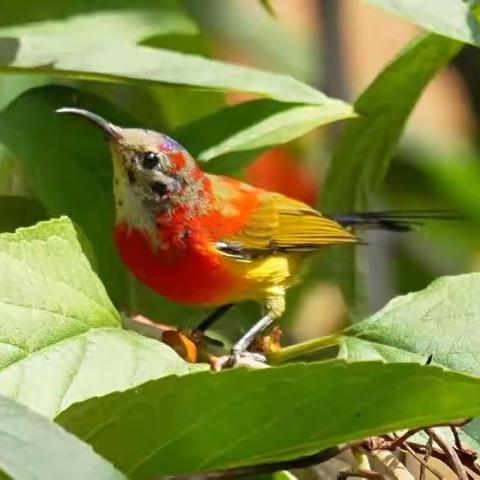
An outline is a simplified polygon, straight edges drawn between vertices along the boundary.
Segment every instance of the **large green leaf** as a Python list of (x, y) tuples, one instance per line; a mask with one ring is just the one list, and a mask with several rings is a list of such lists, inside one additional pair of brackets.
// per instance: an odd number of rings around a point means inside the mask
[(191, 34), (196, 33), (197, 28), (181, 7), (181, 3), (170, 0), (137, 0), (134, 5), (126, 0), (115, 0), (98, 4), (82, 0), (71, 2), (63, 2), (56, 0), (50, 0), (42, 4), (42, 9), (32, 8), (32, 4), (22, 6), (17, 2), (5, 0), (6, 5), (2, 4), (2, 12), (0, 37), (28, 37), (47, 44), (50, 48), (63, 53), (69, 52), (74, 53), (76, 49), (85, 50), (93, 44), (109, 45), (134, 44), (152, 36), (174, 33)]
[[(187, 144), (200, 161), (207, 161), (228, 153), (261, 148), (288, 142), (321, 125), (345, 118), (347, 114), (344, 104), (333, 102), (325, 106), (283, 104), (272, 100), (265, 99), (252, 101), (230, 107), (187, 125), (177, 133), (179, 138)], [(351, 109), (350, 116), (355, 115)]]
[[(90, 45), (88, 51), (59, 53), (58, 39), (51, 45), (34, 37), (28, 37), (0, 39), (0, 71), (9, 72), (40, 73), (50, 73), (72, 78), (108, 81), (113, 82), (147, 83), (162, 83), (193, 86), (204, 88), (245, 91), (262, 95), (286, 102), (314, 104), (327, 106), (332, 100), (317, 90), (291, 77), (208, 59), (199, 56), (179, 53), (174, 51), (143, 46), (124, 46), (96, 48)], [(343, 104), (347, 117), (351, 110), (347, 104)], [(336, 104), (341, 107), (341, 103)]]
[[(2, 0), (2, 15), (0, 19), (0, 26), (15, 26), (29, 24), (38, 29), (37, 25), (44, 24), (49, 29), (53, 26), (61, 29), (63, 24), (71, 21), (75, 22), (77, 18), (91, 14), (93, 19), (97, 15), (114, 13), (125, 16), (124, 28), (138, 28), (141, 18), (147, 25), (154, 19), (157, 23), (157, 31), (162, 32), (165, 28), (165, 24), (173, 25), (175, 29), (183, 29), (189, 32), (194, 28), (188, 18), (183, 12), (182, 3), (175, 0), (136, 0), (134, 4), (128, 0), (106, 0), (99, 2), (93, 2), (89, 0), (77, 0), (66, 2), (59, 0), (42, 0), (42, 8), (29, 0)], [(119, 42), (123, 41), (119, 31), (115, 31), (115, 36)], [(54, 24), (53, 20), (59, 20), (58, 24)], [(104, 39), (104, 41), (111, 41), (111, 39)], [(163, 19), (160, 14), (165, 14)], [(99, 33), (91, 29), (95, 34)], [(128, 38), (129, 33), (125, 32)]]
[[(149, 38), (153, 35), (157, 38), (174, 34), (191, 38), (198, 28), (186, 14), (181, 3), (173, 0), (136, 0), (134, 8), (128, 0), (110, 0), (101, 4), (84, 0), (77, 0), (73, 2), (63, 2), (56, 0), (48, 0), (42, 3), (42, 9), (32, 8), (31, 2), (25, 5), (15, 1), (5, 0), (2, 4), (2, 15), (0, 19), (0, 38), (14, 38), (26, 36), (34, 39), (38, 53), (43, 50), (42, 43), (50, 45), (51, 53), (79, 55), (84, 51), (95, 48), (123, 45), (133, 45), (138, 42)], [(30, 75), (3, 75), (0, 79), (0, 111), (10, 101), (27, 89), (52, 82), (52, 77), (37, 73)], [(4, 47), (9, 45), (9, 40), (4, 40)], [(6, 50), (0, 49), (4, 55)]]
[(432, 32), (478, 46), (480, 46), (480, 25), (478, 21), (478, 15), (475, 10), (475, 2), (467, 0), (379, 0), (369, 0), (369, 2), (382, 8), (388, 11), (396, 14)]
[(0, 395), (0, 470), (16, 480), (52, 480), (59, 479), (84, 480), (88, 478), (94, 478), (100, 480), (126, 480), (125, 476), (94, 452), (90, 446), (85, 444), (53, 422), (33, 412), (19, 403)]
[[(342, 333), (340, 340), (340, 356), (351, 361), (377, 360), (382, 359), (389, 362), (399, 362), (410, 361), (423, 363), (429, 358), (435, 363), (460, 371), (480, 375), (480, 350), (479, 346), (480, 332), (480, 273), (473, 273), (452, 277), (444, 277), (434, 282), (424, 290), (396, 298), (378, 313), (363, 321), (355, 324)], [(461, 437), (474, 449), (480, 449), (480, 420), (476, 419), (470, 424), (462, 428)], [(453, 441), (449, 429), (444, 429), (443, 435)]]
[[(193, 27), (177, 10), (140, 6), (133, 9), (115, 9), (92, 12), (86, 15), (71, 16), (66, 19), (7, 27), (0, 30), (0, 65), (0, 69), (7, 72), (54, 73), (58, 75), (83, 79), (94, 79), (117, 82), (163, 83), (232, 90), (241, 90), (268, 96), (282, 101), (328, 105), (331, 100), (315, 89), (290, 77), (208, 59), (197, 55), (185, 54), (171, 50), (135, 45), (141, 40), (158, 33), (192, 33)], [(349, 106), (337, 102), (338, 108), (345, 107), (348, 116)]]
[(114, 394), (72, 406), (58, 418), (60, 424), (92, 445), (96, 451), (111, 461), (131, 478), (146, 478), (157, 475), (202, 471), (290, 459), (368, 436), (409, 427), (439, 423), (480, 413), (480, 379), (461, 374), (415, 364), (387, 364), (380, 362), (363, 362), (348, 364), (340, 360), (320, 363), (297, 364), (254, 371), (236, 369), (215, 374), (207, 372), (150, 382), (127, 392)]
[[(327, 176), (322, 205), (323, 210), (330, 212), (347, 212), (364, 209), (380, 185), (388, 168), (407, 120), (424, 88), (432, 78), (461, 48), (461, 43), (433, 34), (429, 34), (416, 40), (404, 50), (379, 75), (354, 104), (360, 116), (351, 120), (345, 129), (336, 148)], [(357, 299), (359, 295), (356, 283), (354, 250), (350, 247), (342, 247), (331, 255), (330, 262), (331, 267), (349, 300)]]
[(366, 319), (351, 325), (337, 334), (310, 340), (287, 347), (272, 356), (273, 363), (279, 363), (317, 353), (326, 347), (340, 345), (339, 357), (352, 362), (382, 360), (390, 362), (412, 362), (423, 363), (427, 361), (465, 373), (480, 375), (480, 325), (478, 321), (480, 314), (480, 272), (455, 276), (442, 277), (436, 280), (423, 290), (394, 298), (383, 309)]
[(20, 229), (15, 233), (0, 235), (0, 372), (0, 392), (16, 399), (47, 416), (54, 416), (76, 401), (124, 389), (167, 374), (188, 372), (192, 368), (182, 360), (168, 346), (121, 329), (119, 316), (111, 303), (101, 282), (92, 270), (80, 247), (74, 227), (67, 218), (40, 223), (35, 227)]
[(358, 118), (350, 120), (337, 145), (327, 177), (323, 201), (326, 210), (342, 211), (366, 207), (372, 194), (380, 185), (391, 161), (407, 119), (426, 85), (432, 78), (461, 48), (461, 43), (436, 35), (430, 34), (419, 38), (405, 48), (376, 78), (355, 103), (355, 107), (359, 114)]
[(353, 325), (342, 333), (342, 356), (352, 361), (364, 360), (411, 361), (425, 362), (430, 355), (434, 362), (459, 371), (480, 375), (480, 350), (479, 346), (480, 330), (480, 273), (474, 273), (440, 278), (424, 290), (395, 298), (380, 311), (369, 318)]
[[(313, 88), (290, 77), (207, 59), (197, 54), (183, 53), (182, 35), (195, 33), (196, 29), (179, 4), (171, 1), (146, 0), (136, 3), (134, 8), (123, 0), (112, 1), (94, 8), (86, 2), (80, 0), (67, 7), (54, 1), (35, 17), (42, 21), (26, 23), (15, 17), (15, 8), (8, 9), (2, 22), (9, 25), (0, 29), (0, 71), (38, 74), (52, 74), (81, 79), (94, 79), (112, 82), (154, 84), (173, 84), (223, 90), (240, 90), (267, 96), (281, 101), (303, 103), (325, 106), (338, 110), (334, 117), (351, 116), (351, 107), (341, 102), (332, 100)], [(172, 33), (175, 42), (158, 41), (160, 35), (166, 38)], [(26, 19), (33, 12), (26, 6)], [(45, 21), (49, 14), (57, 20)]]
[[(168, 130), (172, 130), (207, 115), (209, 115), (225, 106), (225, 96), (223, 92), (212, 90), (186, 88), (182, 86), (162, 85), (156, 84), (146, 88), (150, 95), (150, 107), (161, 113), (164, 124), (168, 126)], [(178, 35), (158, 36), (148, 42), (149, 46), (173, 50), (185, 53), (210, 57), (212, 44), (203, 32), (196, 35)], [(131, 106), (137, 111), (137, 104)], [(102, 91), (106, 85), (102, 84)]]
[(20, 229), (14, 233), (7, 233), (0, 235), (0, 260), (2, 264), (2, 274), (0, 278), (0, 290), (2, 298), (1, 331), (3, 343), (0, 348), (0, 367), (4, 367), (34, 351), (49, 345), (53, 341), (59, 341), (72, 335), (87, 331), (94, 327), (118, 327), (120, 322), (118, 314), (111, 303), (101, 282), (91, 269), (78, 243), (74, 227), (66, 218), (43, 223), (37, 227)]

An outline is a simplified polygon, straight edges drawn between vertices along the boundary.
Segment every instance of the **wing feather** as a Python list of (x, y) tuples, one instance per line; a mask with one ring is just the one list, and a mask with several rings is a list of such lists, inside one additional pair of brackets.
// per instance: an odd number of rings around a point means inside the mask
[[(358, 239), (348, 230), (335, 221), (323, 215), (302, 202), (278, 194), (255, 189), (256, 200), (255, 205), (240, 226), (237, 231), (222, 239), (222, 245), (234, 245), (235, 254), (242, 252), (249, 255), (262, 256), (273, 252), (286, 251), (312, 251), (326, 245), (349, 243), (357, 243)], [(214, 190), (218, 200), (219, 208), (231, 211), (230, 203), (232, 195), (229, 191), (221, 177), (216, 177), (214, 184)], [(238, 181), (238, 185), (244, 186), (246, 191), (252, 192), (252, 188)]]

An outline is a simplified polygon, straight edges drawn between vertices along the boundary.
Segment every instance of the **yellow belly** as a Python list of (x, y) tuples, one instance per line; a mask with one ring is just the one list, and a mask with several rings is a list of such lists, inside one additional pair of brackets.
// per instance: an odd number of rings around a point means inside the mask
[(254, 300), (267, 303), (269, 299), (273, 299), (284, 296), (285, 290), (294, 283), (300, 269), (302, 262), (306, 255), (305, 253), (282, 253), (248, 261), (242, 261), (229, 257), (225, 257), (224, 261), (227, 267), (234, 275), (238, 280), (238, 289), (233, 300), (235, 302), (247, 300)]

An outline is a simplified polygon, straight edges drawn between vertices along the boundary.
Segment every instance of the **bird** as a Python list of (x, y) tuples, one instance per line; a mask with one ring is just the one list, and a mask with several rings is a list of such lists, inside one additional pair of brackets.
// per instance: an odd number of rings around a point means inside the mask
[(100, 129), (109, 145), (113, 164), (113, 186), (116, 214), (114, 238), (121, 259), (128, 269), (144, 284), (172, 302), (217, 308), (202, 324), (200, 329), (206, 329), (232, 305), (249, 300), (257, 301), (264, 312), (251, 328), (235, 342), (225, 361), (226, 366), (236, 365), (241, 357), (249, 354), (248, 349), (257, 336), (279, 319), (284, 311), (286, 290), (297, 281), (303, 262), (309, 257), (328, 245), (348, 245), (363, 243), (354, 232), (357, 227), (407, 231), (430, 213), (420, 212), (414, 215), (403, 212), (368, 212), (325, 215), (304, 203), (281, 194), (260, 189), (234, 178), (205, 173), (185, 148), (169, 136), (152, 130), (120, 127), (92, 112), (80, 108), (64, 107), (56, 112), (84, 117)]

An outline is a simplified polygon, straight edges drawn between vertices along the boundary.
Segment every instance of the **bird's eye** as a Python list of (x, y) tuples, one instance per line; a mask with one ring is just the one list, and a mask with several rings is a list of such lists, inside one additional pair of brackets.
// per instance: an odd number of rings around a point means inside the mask
[(143, 168), (149, 170), (151, 170), (157, 166), (159, 162), (159, 158), (157, 154), (154, 152), (149, 151), (144, 153), (141, 158), (141, 163)]
[(164, 196), (167, 191), (167, 187), (164, 183), (160, 182), (153, 182), (150, 187), (153, 192), (160, 196)]

